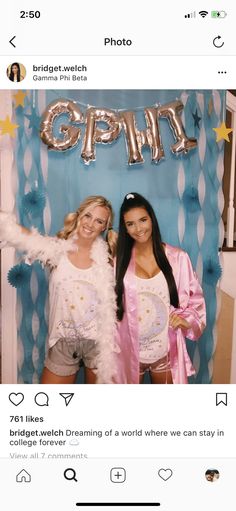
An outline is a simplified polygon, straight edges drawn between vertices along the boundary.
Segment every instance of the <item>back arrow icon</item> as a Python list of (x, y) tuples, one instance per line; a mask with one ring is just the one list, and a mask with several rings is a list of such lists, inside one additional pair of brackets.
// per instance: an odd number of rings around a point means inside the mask
[(14, 45), (13, 41), (16, 37), (17, 36), (13, 36), (9, 42), (14, 48), (16, 48), (15, 43)]
[(213, 45), (217, 48), (221, 48), (224, 44), (224, 42), (222, 42), (220, 43), (221, 36), (216, 36), (213, 40)]

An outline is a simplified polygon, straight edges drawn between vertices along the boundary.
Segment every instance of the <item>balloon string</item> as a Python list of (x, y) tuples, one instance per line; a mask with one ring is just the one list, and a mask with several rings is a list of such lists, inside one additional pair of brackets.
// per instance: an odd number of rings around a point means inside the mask
[[(81, 102), (76, 100), (75, 103), (79, 105), (80, 107), (89, 108), (101, 108), (98, 106), (86, 103)], [(119, 109), (115, 108), (108, 106), (110, 107), (105, 107), (119, 113), (122, 112), (129, 111), (130, 109), (128, 108)], [(148, 107), (145, 105), (143, 106), (135, 107), (130, 110), (134, 111), (135, 112), (144, 111), (145, 107), (146, 108)], [(57, 98), (61, 98), (61, 94), (57, 93), (57, 91), (53, 90), (49, 91), (52, 92)], [(160, 104), (156, 103), (148, 106), (150, 107), (148, 108), (152, 108), (160, 106)], [(74, 99), (70, 99), (70, 101), (74, 101)]]

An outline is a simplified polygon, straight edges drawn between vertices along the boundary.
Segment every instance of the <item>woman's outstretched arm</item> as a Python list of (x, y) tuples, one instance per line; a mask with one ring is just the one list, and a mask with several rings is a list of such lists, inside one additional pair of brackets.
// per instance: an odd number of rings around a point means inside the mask
[(55, 237), (40, 234), (34, 227), (30, 230), (18, 224), (13, 214), (1, 211), (0, 212), (0, 240), (7, 242), (7, 246), (11, 246), (24, 253), (31, 262), (38, 260), (44, 265), (57, 266), (59, 259), (63, 253), (73, 250), (73, 241), (69, 240), (62, 240)]

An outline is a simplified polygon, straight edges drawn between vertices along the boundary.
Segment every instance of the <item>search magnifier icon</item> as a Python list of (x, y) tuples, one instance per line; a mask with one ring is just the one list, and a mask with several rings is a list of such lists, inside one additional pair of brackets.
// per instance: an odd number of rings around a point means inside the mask
[(68, 468), (66, 469), (65, 469), (64, 473), (64, 477), (65, 479), (70, 481), (73, 480), (76, 482), (78, 482), (77, 478), (76, 477), (76, 471), (72, 468)]

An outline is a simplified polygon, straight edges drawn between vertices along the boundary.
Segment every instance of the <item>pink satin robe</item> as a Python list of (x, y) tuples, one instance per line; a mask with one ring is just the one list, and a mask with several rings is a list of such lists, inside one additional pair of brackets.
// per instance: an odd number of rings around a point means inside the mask
[[(166, 255), (172, 268), (178, 292), (180, 307), (176, 309), (171, 305), (170, 311), (180, 315), (192, 326), (187, 330), (183, 331), (179, 328), (175, 330), (170, 327), (168, 331), (169, 339), (169, 349), (171, 370), (173, 383), (178, 384), (184, 384), (188, 383), (187, 377), (196, 374), (187, 352), (185, 338), (186, 337), (194, 341), (200, 337), (206, 325), (206, 314), (205, 303), (202, 290), (192, 266), (190, 259), (187, 253), (180, 249), (166, 244), (165, 249)], [(135, 384), (139, 383), (139, 348), (138, 329), (137, 292), (135, 282), (135, 268), (134, 251), (124, 279), (124, 302), (125, 312), (122, 321), (118, 323), (117, 338), (121, 351), (118, 357), (118, 367), (116, 383), (120, 383)]]

